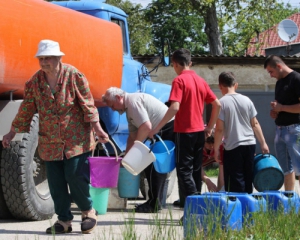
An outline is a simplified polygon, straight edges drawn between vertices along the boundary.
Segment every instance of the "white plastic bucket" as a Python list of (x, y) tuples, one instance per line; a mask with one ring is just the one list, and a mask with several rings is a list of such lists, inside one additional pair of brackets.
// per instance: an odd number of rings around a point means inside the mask
[(122, 164), (131, 174), (136, 175), (137, 175), (153, 162), (155, 161), (155, 156), (151, 150), (144, 144), (141, 142), (136, 140), (133, 145), (125, 156), (123, 157)]

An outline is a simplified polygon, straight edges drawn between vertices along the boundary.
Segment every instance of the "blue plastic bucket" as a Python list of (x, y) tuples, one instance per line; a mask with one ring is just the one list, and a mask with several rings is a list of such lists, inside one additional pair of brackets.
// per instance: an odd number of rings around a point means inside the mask
[(92, 199), (93, 203), (93, 205), (92, 203), (93, 208), (97, 210), (99, 214), (104, 215), (102, 214), (106, 214), (108, 205), (108, 202), (110, 190), (109, 188), (97, 188), (90, 186), (90, 195)]
[(254, 187), (258, 190), (256, 191), (262, 192), (268, 190), (279, 190), (282, 186), (284, 182), (284, 175), (282, 170), (277, 160), (273, 155), (269, 154), (259, 154), (255, 156), (254, 161), (254, 176), (253, 181)]
[(187, 196), (184, 207), (184, 220), (183, 218), (184, 237), (187, 239), (192, 239), (196, 236), (199, 231), (203, 231), (207, 233), (215, 231), (216, 227), (222, 226), (222, 229), (241, 230), (242, 228), (242, 208), (241, 203), (238, 198), (233, 196), (229, 196), (223, 193), (206, 193), (201, 195)]
[(151, 148), (151, 149), (154, 154), (156, 158), (156, 159), (153, 163), (156, 171), (160, 173), (168, 173), (174, 170), (175, 168), (175, 146), (174, 142), (167, 140), (162, 140), (157, 134), (157, 136), (160, 140), (160, 141), (153, 144)]
[(140, 178), (140, 174), (136, 175), (131, 174), (126, 168), (122, 167), (121, 167), (119, 172), (118, 185), (118, 193), (120, 198), (135, 198), (139, 196)]

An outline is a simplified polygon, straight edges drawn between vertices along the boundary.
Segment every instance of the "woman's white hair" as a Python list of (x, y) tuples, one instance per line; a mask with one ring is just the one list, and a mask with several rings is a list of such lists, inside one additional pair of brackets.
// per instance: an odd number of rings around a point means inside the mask
[(102, 95), (102, 101), (105, 102), (110, 101), (114, 101), (116, 100), (116, 96), (121, 96), (122, 98), (125, 94), (125, 90), (124, 92), (122, 89), (115, 87), (111, 87), (107, 89), (104, 95)]

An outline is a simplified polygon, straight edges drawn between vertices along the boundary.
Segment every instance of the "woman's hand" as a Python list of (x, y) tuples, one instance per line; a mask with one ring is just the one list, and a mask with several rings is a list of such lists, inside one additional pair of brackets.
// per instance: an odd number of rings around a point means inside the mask
[(3, 136), (2, 144), (4, 148), (6, 148), (10, 146), (10, 144), (11, 140), (15, 137), (16, 133), (11, 130), (10, 132)]

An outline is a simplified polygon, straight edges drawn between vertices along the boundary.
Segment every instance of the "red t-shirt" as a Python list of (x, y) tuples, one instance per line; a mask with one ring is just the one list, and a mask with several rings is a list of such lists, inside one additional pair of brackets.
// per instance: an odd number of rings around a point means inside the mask
[(175, 117), (174, 126), (174, 132), (185, 133), (204, 131), (204, 126), (203, 117), (204, 103), (208, 104), (212, 102), (217, 98), (210, 88), (206, 81), (191, 70), (185, 70), (173, 80), (169, 101), (175, 101), (180, 103), (180, 107)]
[[(203, 147), (203, 152), (202, 167), (205, 167), (213, 163), (213, 162), (217, 162), (214, 159), (214, 150), (212, 150), (208, 153), (206, 149), (204, 148)], [(221, 144), (219, 149), (220, 153), (220, 163), (218, 164), (223, 165), (223, 160), (224, 148), (223, 144)]]

